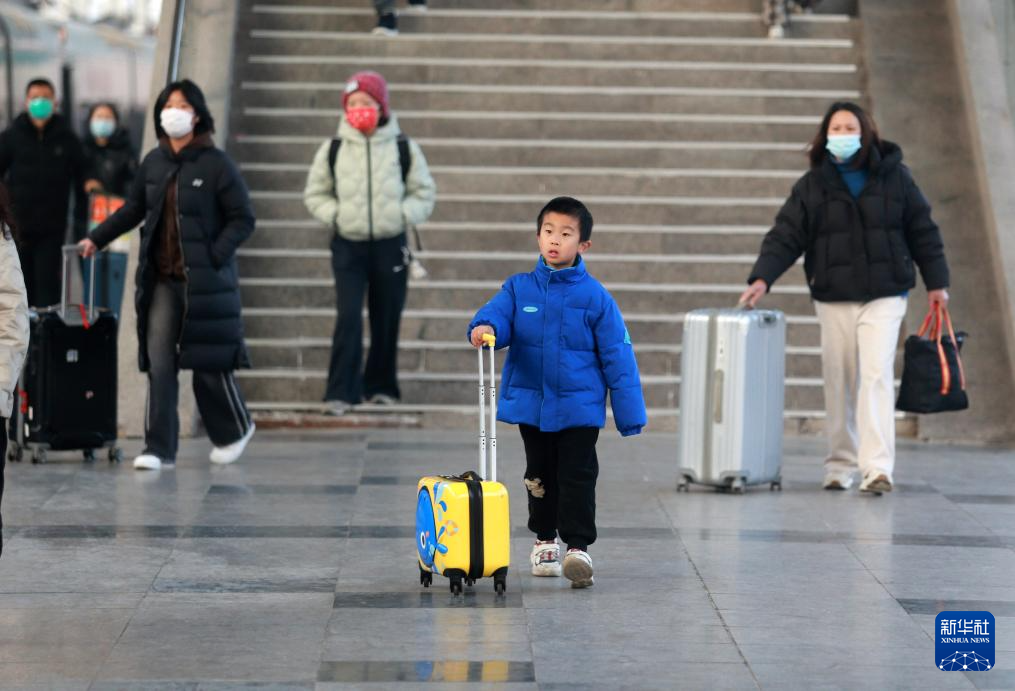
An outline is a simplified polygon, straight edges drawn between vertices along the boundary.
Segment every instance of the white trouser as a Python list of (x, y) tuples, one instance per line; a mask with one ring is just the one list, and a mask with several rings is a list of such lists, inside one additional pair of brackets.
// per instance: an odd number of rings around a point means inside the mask
[(895, 458), (894, 363), (901, 323), (906, 313), (907, 301), (906, 297), (889, 297), (865, 303), (851, 302), (840, 303), (814, 302), (820, 324), (828, 448), (825, 471), (859, 469), (864, 476), (875, 470), (886, 473), (891, 477)]

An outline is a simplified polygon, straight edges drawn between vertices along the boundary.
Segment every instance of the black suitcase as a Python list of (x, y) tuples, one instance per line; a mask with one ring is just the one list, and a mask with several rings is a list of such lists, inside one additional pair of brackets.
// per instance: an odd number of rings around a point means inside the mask
[(19, 461), (30, 451), (33, 463), (45, 462), (48, 451), (82, 450), (86, 460), (94, 460), (96, 449), (108, 449), (109, 461), (119, 461), (123, 457), (117, 445), (117, 321), (111, 312), (96, 314), (93, 306), (68, 305), (68, 270), (71, 250), (68, 246), (64, 258), (64, 299), (62, 305), (33, 313), (31, 318), (29, 354), (20, 381), (15, 409), (11, 419), (11, 442), (8, 454), (10, 460)]

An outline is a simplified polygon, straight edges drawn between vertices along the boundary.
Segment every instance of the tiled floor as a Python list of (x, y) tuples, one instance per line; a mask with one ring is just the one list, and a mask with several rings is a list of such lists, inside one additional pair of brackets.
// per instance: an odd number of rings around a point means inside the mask
[[(532, 538), (526, 532), (520, 444), (513, 429), (504, 427), (500, 439), (501, 469), (513, 497), (514, 539), (507, 597), (497, 598), (489, 581), (454, 599), (441, 578), (430, 591), (419, 587), (412, 528), (416, 479), (423, 473), (464, 471), (475, 462), (473, 438), (467, 434), (384, 430), (320, 434), (260, 434), (239, 465), (210, 468), (205, 441), (187, 442), (176, 470), (150, 473), (69, 459), (44, 466), (9, 465), (4, 503), (5, 546), (0, 565), (0, 688), (108, 689), (463, 688), (461, 682), (524, 689), (891, 689), (1014, 688), (1015, 670), (1015, 452), (902, 444), (897, 472), (898, 492), (882, 497), (820, 491), (820, 440), (788, 440), (782, 493), (760, 488), (738, 497), (699, 489), (677, 494), (673, 436), (650, 435), (625, 441), (608, 431), (600, 441), (599, 540), (593, 547), (597, 585), (588, 591), (572, 591), (565, 580), (531, 578), (525, 566)], [(997, 617), (998, 665), (988, 673), (943, 673), (934, 668), (933, 617), (945, 609), (989, 610)]]

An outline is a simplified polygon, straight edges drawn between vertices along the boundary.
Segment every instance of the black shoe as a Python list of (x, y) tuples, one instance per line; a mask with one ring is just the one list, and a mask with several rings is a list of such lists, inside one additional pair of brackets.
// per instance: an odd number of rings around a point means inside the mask
[(373, 29), (373, 33), (378, 35), (393, 36), (398, 35), (397, 18), (394, 13), (389, 13), (379, 17), (377, 26)]

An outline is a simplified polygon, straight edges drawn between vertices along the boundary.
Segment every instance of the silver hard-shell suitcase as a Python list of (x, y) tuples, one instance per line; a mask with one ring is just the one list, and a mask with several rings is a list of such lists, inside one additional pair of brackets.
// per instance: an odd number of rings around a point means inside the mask
[(782, 312), (772, 310), (701, 309), (688, 312), (684, 323), (681, 370), (678, 490), (687, 488), (690, 483), (706, 484), (740, 493), (748, 485), (769, 483), (772, 489), (781, 488), (781, 468), (783, 425), (785, 356), (785, 319)]

